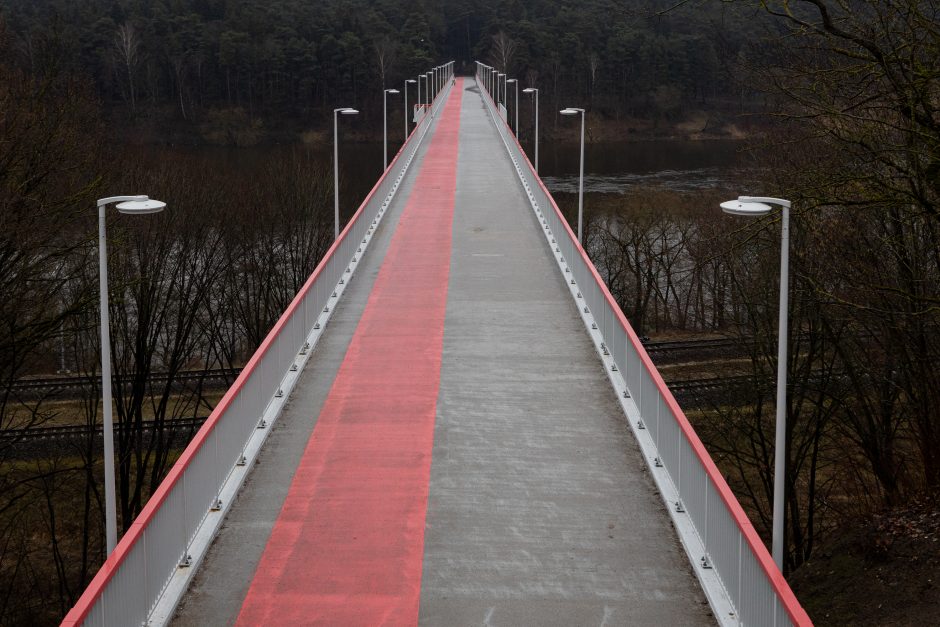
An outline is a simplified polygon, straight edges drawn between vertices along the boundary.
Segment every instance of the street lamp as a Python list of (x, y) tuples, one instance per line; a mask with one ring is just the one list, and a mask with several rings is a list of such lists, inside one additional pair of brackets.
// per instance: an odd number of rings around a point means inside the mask
[(383, 93), (383, 172), (387, 169), (388, 165), (387, 150), (387, 94), (396, 94), (401, 93), (396, 89), (385, 89)]
[(720, 206), (725, 213), (742, 216), (761, 216), (769, 214), (773, 210), (770, 205), (777, 205), (782, 208), (781, 231), (779, 315), (778, 328), (778, 363), (776, 401), (775, 458), (772, 536), (772, 553), (774, 560), (781, 572), (783, 571), (784, 546), (784, 509), (786, 458), (786, 411), (787, 345), (789, 273), (788, 267), (789, 231), (789, 212), (792, 202), (777, 198), (740, 196), (737, 200), (724, 202)]
[(99, 224), (99, 278), (102, 390), (105, 490), (106, 530), (107, 555), (111, 555), (117, 543), (116, 498), (114, 466), (111, 361), (109, 322), (106, 230), (106, 208), (108, 204), (119, 203), (116, 207), (121, 214), (142, 215), (160, 212), (165, 208), (166, 203), (151, 199), (146, 195), (103, 197), (97, 201)]
[(538, 174), (539, 164), (539, 135), (538, 131), (539, 127), (539, 90), (536, 88), (525, 88), (522, 93), (530, 93), (534, 94), (535, 116), (535, 170)]
[(583, 195), (584, 173), (584, 148), (585, 126), (585, 110), (582, 108), (576, 108), (570, 107), (559, 111), (563, 115), (572, 115), (581, 114), (581, 123), (580, 160), (579, 194), (578, 209), (578, 224), (577, 235), (579, 243), (583, 244), (582, 236), (583, 214)]
[(518, 117), (518, 83), (517, 79), (509, 79), (505, 82), (515, 84), (515, 99), (514, 103), (515, 109), (515, 132), (517, 139), (519, 134)]
[(406, 79), (404, 86), (404, 105), (405, 113), (404, 111), (405, 119), (405, 131), (404, 135), (406, 141), (408, 137), (409, 121), (408, 98), (408, 83), (413, 84), (417, 82), (413, 79)]
[[(426, 81), (426, 77), (422, 74), (417, 76), (418, 88), (418, 103), (419, 107), (422, 107), (424, 103), (422, 96), (421, 85), (421, 81), (424, 80)], [(427, 85), (425, 90), (427, 92)]]
[(338, 161), (338, 114), (349, 115), (354, 115), (360, 112), (354, 108), (343, 107), (334, 109), (334, 240), (338, 239), (339, 229), (339, 196), (338, 192), (339, 186)]
[(497, 102), (505, 104), (505, 89), (502, 90), (503, 97), (504, 98), (500, 99), (501, 90), (500, 92), (500, 78), (505, 78), (507, 74), (501, 73), (497, 73), (497, 83), (496, 87), (497, 95)]

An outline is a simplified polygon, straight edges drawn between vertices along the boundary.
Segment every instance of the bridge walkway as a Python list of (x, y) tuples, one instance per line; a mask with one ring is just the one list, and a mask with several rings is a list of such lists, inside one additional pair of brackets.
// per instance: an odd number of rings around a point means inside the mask
[(176, 615), (176, 625), (285, 624), (569, 625), (706, 624), (714, 622), (602, 367), (473, 81), (459, 78), (380, 227), (302, 377)]

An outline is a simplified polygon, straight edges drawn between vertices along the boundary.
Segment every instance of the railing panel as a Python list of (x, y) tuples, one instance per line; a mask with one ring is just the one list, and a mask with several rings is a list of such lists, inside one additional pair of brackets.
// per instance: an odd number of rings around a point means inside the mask
[(551, 228), (551, 234), (564, 258), (562, 266), (566, 282), (573, 277), (601, 333), (650, 437), (655, 455), (663, 464), (667, 481), (683, 503), (684, 512), (672, 514), (687, 516), (695, 539), (704, 549), (704, 556), (689, 555), (700, 579), (704, 581), (703, 569), (716, 574), (724, 595), (736, 612), (731, 618), (718, 617), (720, 621), (749, 625), (811, 625), (810, 619), (798, 602), (718, 470), (650, 359), (637, 336), (615, 301), (526, 157), (523, 150), (499, 115), (485, 87), (481, 87), (481, 96), (493, 122), (513, 162), (518, 165), (519, 177)]

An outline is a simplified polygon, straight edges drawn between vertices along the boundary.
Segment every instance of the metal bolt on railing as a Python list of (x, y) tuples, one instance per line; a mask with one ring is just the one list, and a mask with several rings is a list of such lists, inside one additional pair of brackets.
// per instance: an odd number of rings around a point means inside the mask
[(712, 566), (709, 560), (707, 554), (700, 559), (700, 564), (703, 569), (712, 569)]
[(330, 311), (330, 310), (329, 306), (325, 306), (323, 310), (324, 313), (329, 313)]
[(275, 394), (275, 398), (282, 398), (284, 395), (283, 389), (279, 388)]
[(259, 422), (258, 421), (257, 429), (263, 429), (267, 427), (267, 423), (265, 419), (261, 418)]
[(295, 363), (291, 365), (290, 370), (292, 372), (296, 372), (298, 369), (298, 367), (296, 363)]
[(663, 467), (663, 463), (659, 457), (655, 457), (654, 460), (654, 466), (657, 467)]
[(236, 463), (236, 466), (244, 466), (247, 464), (247, 460), (246, 455), (242, 454)]
[(681, 500), (677, 500), (675, 503), (675, 511), (678, 513), (683, 513), (686, 511), (683, 505)]
[(582, 294), (579, 292), (577, 292), (577, 296), (575, 296), (579, 299), (583, 298), (582, 297)]
[(645, 430), (646, 428), (644, 423), (642, 420), (638, 420), (637, 423), (637, 428), (641, 430)]
[(626, 398), (630, 398), (630, 394), (628, 390), (625, 389), (623, 392), (623, 397)]
[(184, 555), (179, 564), (179, 568), (187, 568), (191, 566), (193, 561), (191, 555), (187, 553)]
[(611, 364), (611, 371), (615, 372), (618, 371), (618, 367), (617, 367), (616, 363), (612, 363), (614, 364)]
[[(596, 323), (597, 322), (592, 322), (592, 329), (597, 331), (598, 327)], [(587, 308), (585, 308), (585, 313), (587, 313)]]
[(583, 311), (585, 314), (589, 314), (590, 312), (589, 308), (588, 307), (584, 307)]
[(220, 498), (216, 498), (213, 502), (210, 508), (210, 511), (221, 511), (222, 507), (222, 501)]
[(338, 296), (337, 297), (337, 292), (335, 291), (333, 292), (331, 297), (333, 298), (337, 298)]
[(319, 322), (316, 322), (314, 325), (314, 330), (319, 330), (321, 327)]

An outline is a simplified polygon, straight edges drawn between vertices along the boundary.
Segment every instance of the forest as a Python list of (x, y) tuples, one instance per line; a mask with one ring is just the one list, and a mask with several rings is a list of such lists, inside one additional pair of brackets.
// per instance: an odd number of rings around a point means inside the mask
[(296, 141), (302, 131), (324, 129), (335, 106), (352, 106), (364, 111), (362, 134), (381, 129), (381, 96), (383, 87), (402, 87), (404, 80), (446, 60), (456, 60), (458, 73), (472, 73), (476, 59), (489, 59), (498, 68), (542, 90), (543, 101), (558, 109), (562, 100), (585, 103), (601, 119), (611, 119), (623, 127), (668, 124), (695, 110), (709, 113), (753, 111), (758, 93), (734, 80), (735, 67), (747, 54), (747, 42), (755, 40), (753, 23), (774, 25), (751, 3), (689, 3), (679, 11), (668, 11), (676, 3), (663, 0), (612, 1), (382, 0), (330, 0), (311, 2), (304, 0), (86, 0), (13, 0), (5, 16), (16, 38), (15, 47), (28, 65), (36, 67), (42, 40), (54, 32), (70, 68), (90, 76), (111, 120), (127, 124), (141, 140), (170, 143), (206, 142), (247, 144), (262, 141)]
[[(194, 429), (219, 398), (212, 377), (233, 377), (321, 258), (332, 239), (332, 176), (301, 147), (289, 146), (265, 163), (220, 170), (196, 154), (157, 144), (297, 142), (306, 133), (321, 140), (335, 105), (360, 107), (364, 137), (381, 129), (381, 90), (451, 58), (467, 74), (479, 58), (541, 88), (543, 103), (588, 103), (592, 118), (628, 129), (663, 129), (697, 110), (710, 120), (762, 121), (747, 145), (751, 189), (793, 200), (787, 460), (787, 575), (815, 621), (825, 625), (921, 621), (936, 604), (940, 533), (940, 38), (936, 4), (917, 0), (735, 2), (490, 0), (441, 2), (254, 0), (8, 0), (0, 5), (0, 477), (0, 625), (57, 623), (94, 575), (104, 556), (98, 364), (96, 199), (126, 188), (146, 190), (174, 208), (155, 217), (109, 220), (112, 325), (120, 526), (126, 529)], [(630, 321), (642, 335), (732, 337), (748, 348), (740, 364), (756, 383), (735, 403), (699, 402), (684, 408), (761, 535), (769, 537), (772, 484), (780, 221), (775, 215), (751, 222), (722, 217), (716, 206), (729, 190), (684, 195), (650, 187), (622, 195), (588, 194), (585, 247)], [(87, 435), (36, 455), (22, 447), (26, 430), (68, 424), (89, 425)], [(61, 371), (86, 380), (73, 399), (22, 391), (24, 380)], [(574, 220), (575, 199), (559, 195), (559, 205)]]

